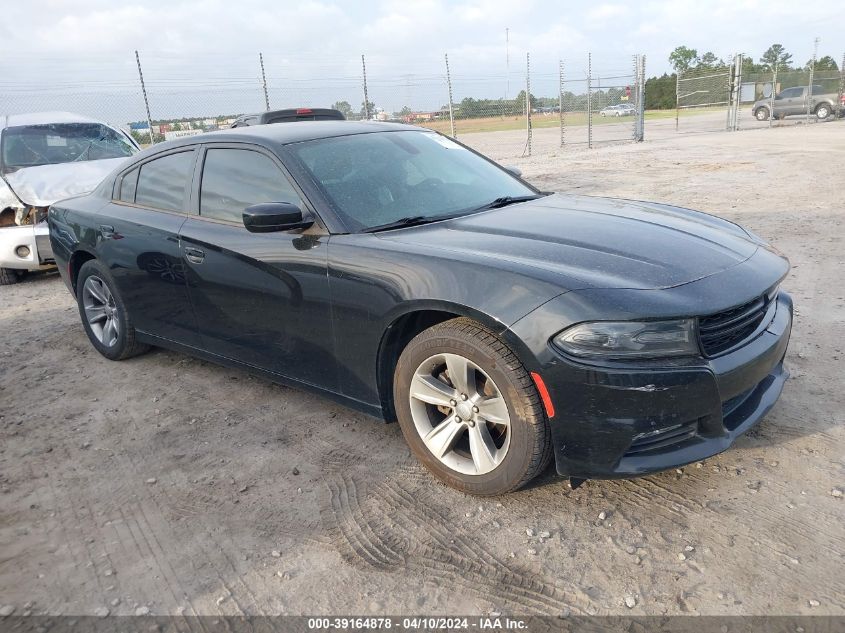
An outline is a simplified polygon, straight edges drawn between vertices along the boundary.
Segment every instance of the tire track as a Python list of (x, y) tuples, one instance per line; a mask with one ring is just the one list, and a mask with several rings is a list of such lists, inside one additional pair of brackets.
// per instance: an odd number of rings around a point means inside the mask
[[(449, 565), (456, 565), (462, 574), (474, 574), (482, 585), (486, 582), (492, 583), (499, 589), (503, 588), (517, 597), (513, 604), (521, 604), (527, 600), (553, 607), (558, 613), (562, 608), (571, 610), (576, 607), (570, 601), (557, 598), (558, 587), (538, 581), (535, 574), (513, 569), (486, 547), (481, 539), (472, 538), (460, 533), (451, 533), (441, 526), (450, 524), (450, 518), (436, 510), (436, 506), (419, 504), (417, 499), (409, 492), (397, 486), (383, 484), (378, 487), (385, 493), (377, 507), (385, 506), (397, 508), (396, 513), (403, 517), (405, 529), (409, 531), (419, 528), (433, 540), (434, 544), (423, 541), (422, 555), (424, 559), (442, 562), (442, 552), (450, 552)], [(590, 603), (589, 598), (573, 585), (569, 590), (584, 606)], [(456, 562), (452, 555), (457, 548), (459, 557)]]
[(385, 572), (409, 571), (425, 578), (437, 578), (444, 586), (469, 591), (487, 600), (492, 596), (514, 607), (540, 613), (582, 612), (590, 602), (588, 597), (574, 588), (568, 592), (536, 578), (534, 573), (511, 568), (478, 542), (457, 531), (450, 533), (446, 526), (453, 522), (447, 516), (434, 510), (413, 493), (392, 482), (380, 482), (369, 490), (364, 501), (359, 498), (358, 485), (353, 476), (345, 474), (335, 478), (326, 478), (329, 500), (322, 514), (333, 544), (347, 563), (357, 567), (362, 566)]
[(336, 546), (344, 559), (351, 564), (362, 562), (366, 565), (375, 569), (393, 571), (406, 565), (405, 556), (396, 551), (377, 534), (362, 512), (357, 495), (357, 487), (353, 479), (342, 475), (339, 481), (331, 481), (327, 483), (330, 495), (329, 505), (321, 513), (325, 517), (324, 521), (332, 543)]

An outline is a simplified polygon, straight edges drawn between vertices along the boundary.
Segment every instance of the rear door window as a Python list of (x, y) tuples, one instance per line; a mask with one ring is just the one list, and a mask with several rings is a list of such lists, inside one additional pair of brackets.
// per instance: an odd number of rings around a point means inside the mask
[(134, 203), (139, 171), (141, 168), (136, 168), (123, 176), (121, 180), (120, 189), (118, 199), (123, 202)]
[(194, 149), (164, 156), (141, 165), (136, 187), (135, 198), (136, 204), (162, 210), (175, 211), (183, 211), (194, 157)]

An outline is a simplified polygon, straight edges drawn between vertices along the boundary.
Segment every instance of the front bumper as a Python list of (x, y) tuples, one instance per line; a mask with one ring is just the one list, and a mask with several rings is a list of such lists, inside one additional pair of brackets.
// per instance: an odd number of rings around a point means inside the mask
[[(46, 221), (35, 225), (12, 226), (0, 228), (0, 268), (7, 268), (19, 270), (39, 270), (51, 267), (54, 263), (52, 248), (49, 239), (49, 229)], [(19, 247), (26, 247), (29, 251), (27, 255), (22, 257), (17, 254)]]
[(556, 412), (550, 421), (558, 474), (578, 478), (610, 478), (635, 476), (676, 467), (706, 458), (726, 450), (739, 436), (761, 420), (778, 399), (788, 375), (783, 364), (792, 326), (792, 301), (788, 294), (779, 292), (774, 315), (766, 328), (753, 339), (730, 353), (703, 361), (695, 366), (624, 367), (587, 365), (559, 356), (541, 369)]

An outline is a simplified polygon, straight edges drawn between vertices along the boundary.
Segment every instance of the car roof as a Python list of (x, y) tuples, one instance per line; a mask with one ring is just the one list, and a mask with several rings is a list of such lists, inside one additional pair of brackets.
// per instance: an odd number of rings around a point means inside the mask
[(266, 143), (282, 145), (319, 139), (378, 132), (405, 131), (433, 132), (421, 127), (396, 123), (369, 121), (352, 121), (326, 120), (324, 121), (302, 121), (294, 123), (277, 123), (231, 128), (181, 138), (152, 146), (156, 150), (200, 143), (229, 142), (239, 142)]
[(69, 112), (59, 111), (50, 111), (46, 112), (39, 112), (19, 114), (7, 115), (0, 117), (0, 129), (12, 127), (35, 125), (57, 124), (68, 123), (96, 123), (105, 124), (102, 121), (78, 114)]

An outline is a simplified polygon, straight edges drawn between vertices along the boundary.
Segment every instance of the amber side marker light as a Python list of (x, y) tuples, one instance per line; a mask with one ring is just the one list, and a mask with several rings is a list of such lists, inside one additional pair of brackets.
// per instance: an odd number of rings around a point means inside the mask
[(537, 388), (544, 406), (548, 418), (550, 419), (554, 417), (555, 413), (554, 407), (547, 388), (541, 376), (535, 372), (531, 372), (531, 376)]

